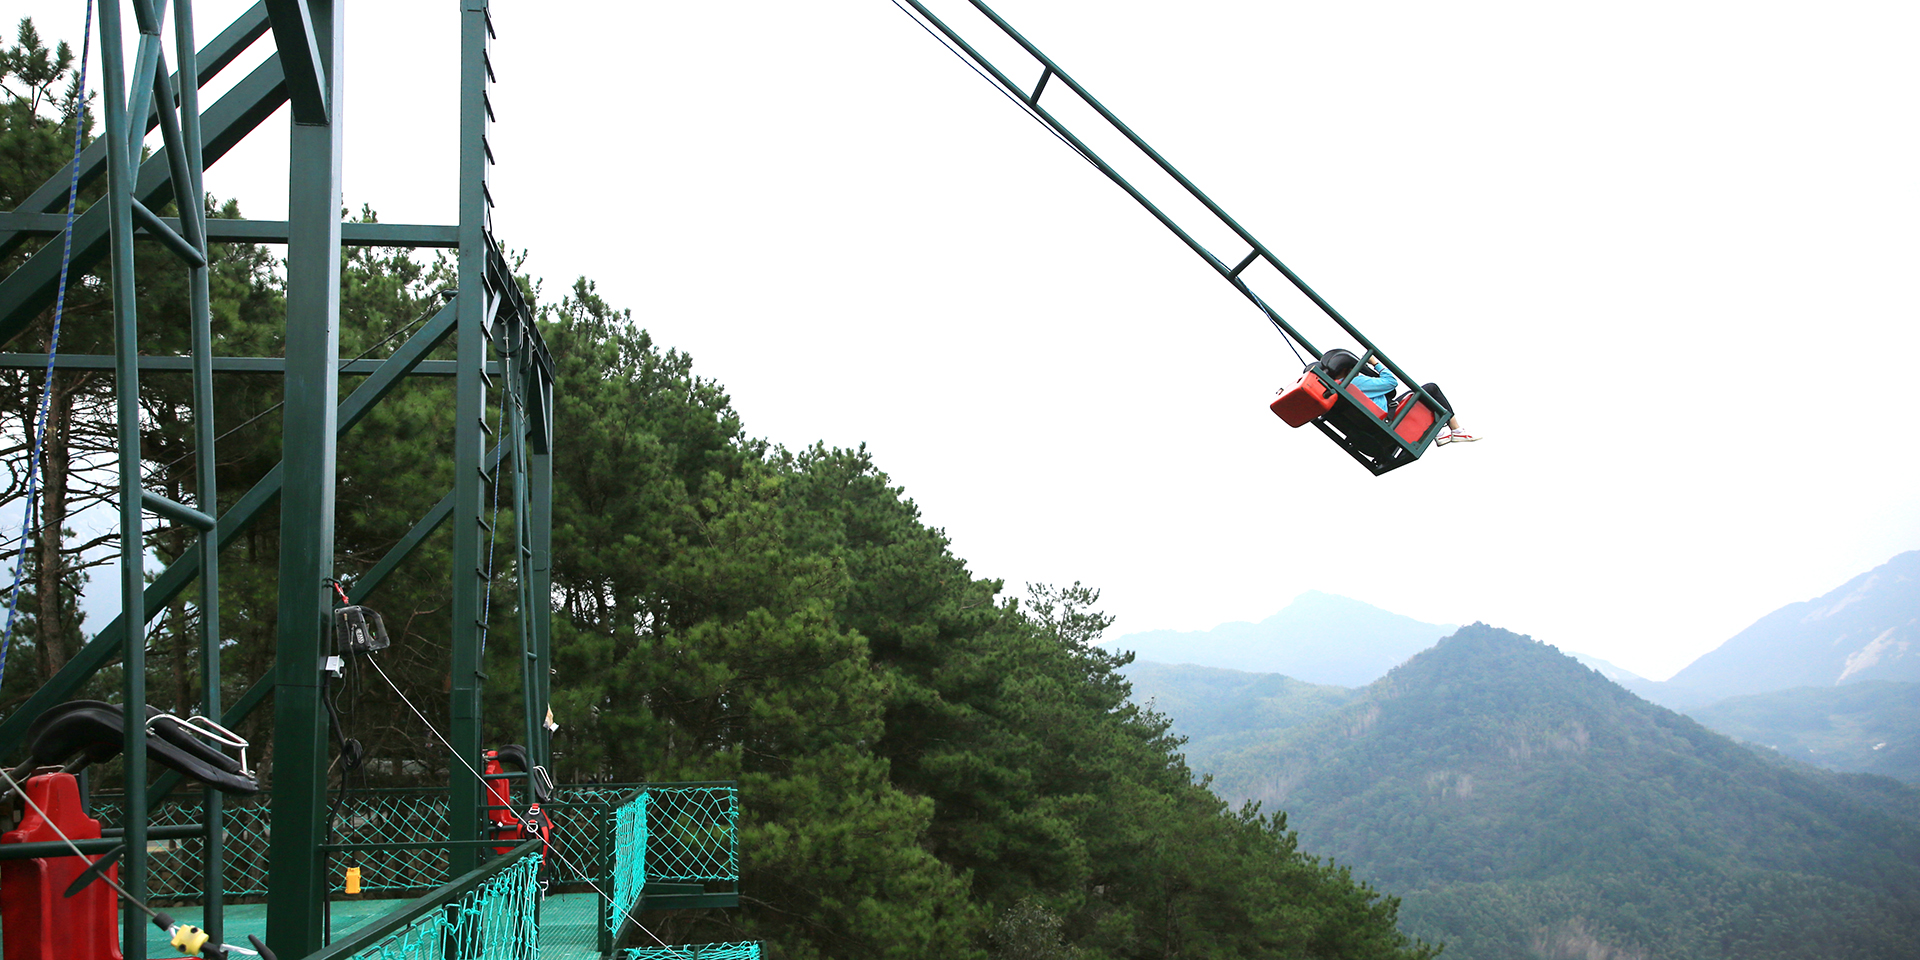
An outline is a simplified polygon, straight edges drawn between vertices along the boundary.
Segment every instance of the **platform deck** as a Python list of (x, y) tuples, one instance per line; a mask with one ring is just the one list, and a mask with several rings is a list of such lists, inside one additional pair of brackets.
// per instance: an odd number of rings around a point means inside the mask
[[(541, 907), (540, 960), (598, 960), (596, 917), (599, 898), (593, 893), (567, 893), (547, 897)], [(333, 937), (339, 937), (408, 901), (399, 899), (351, 899), (332, 902), (331, 925)], [(245, 947), (247, 934), (264, 935), (266, 924), (265, 904), (229, 904), (225, 911), (225, 941)], [(151, 927), (146, 957), (153, 960), (181, 957), (180, 953), (169, 946), (165, 935)], [(198, 907), (184, 906), (165, 909), (177, 922), (199, 925), (204, 915)]]

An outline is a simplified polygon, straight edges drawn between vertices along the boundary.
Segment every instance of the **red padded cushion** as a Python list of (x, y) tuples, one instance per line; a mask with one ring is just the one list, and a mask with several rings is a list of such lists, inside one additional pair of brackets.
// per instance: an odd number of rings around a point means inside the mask
[(1336, 400), (1334, 393), (1310, 370), (1270, 405), (1272, 411), (1291, 426), (1300, 427), (1323, 415), (1332, 408)]
[[(1401, 421), (1394, 431), (1400, 438), (1410, 443), (1416, 443), (1425, 437), (1435, 423), (1435, 418), (1430, 408), (1411, 394), (1403, 403), (1412, 402), (1414, 406)], [(1365, 409), (1384, 421), (1391, 420), (1391, 415), (1354, 386), (1348, 385), (1347, 393)]]

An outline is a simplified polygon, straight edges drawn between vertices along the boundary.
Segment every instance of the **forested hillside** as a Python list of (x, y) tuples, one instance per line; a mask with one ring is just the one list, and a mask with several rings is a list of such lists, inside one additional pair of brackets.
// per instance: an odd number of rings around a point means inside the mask
[(1448, 955), (1484, 960), (1561, 956), (1742, 959), (1907, 958), (1920, 938), (1920, 792), (1886, 778), (1835, 774), (1769, 757), (1632, 695), (1552, 647), (1477, 623), (1442, 641), (1321, 718), (1219, 759), (1216, 787), (1228, 799), (1252, 798), (1289, 810), (1306, 843), (1336, 856), (1358, 875), (1404, 895), (1407, 929), (1448, 943)]
[(1133, 688), (1133, 702), (1165, 716), (1172, 725), (1170, 731), (1182, 739), (1188, 766), (1201, 776), (1210, 775), (1220, 757), (1273, 740), (1284, 731), (1306, 723), (1356, 698), (1357, 691), (1338, 686), (1309, 684), (1280, 674), (1240, 672), (1185, 664), (1169, 664), (1135, 661), (1122, 670)]
[[(672, 918), (660, 932), (688, 940), (763, 939), (771, 957), (1414, 958), (1433, 954), (1395, 930), (1397, 904), (1299, 849), (1283, 814), (1235, 813), (1193, 780), (1162, 717), (1130, 706), (1120, 658), (1092, 646), (1108, 623), (1091, 588), (1034, 586), (1018, 599), (966, 566), (864, 449), (786, 449), (752, 437), (724, 391), (581, 280), (557, 298), (523, 280), (559, 366), (554, 547), (556, 773), (561, 781), (738, 779), (742, 791), (742, 910)], [(28, 541), (29, 585), (0, 697), (2, 714), (71, 656), (88, 631), (73, 601), (99, 551), (60, 520), (109, 494), (95, 465), (112, 443), (106, 375), (62, 371), (49, 433), (49, 529)], [(416, 378), (348, 433), (339, 450), (338, 573), (348, 581), (377, 562), (444, 490), (452, 463), (447, 382)], [(62, 66), (24, 27), (9, 55), (0, 127), (0, 206), (7, 209), (59, 167), (73, 114)], [(447, 557), (444, 529), (371, 599), (395, 636), (384, 662), (433, 724), (447, 723)], [(341, 356), (385, 357), (440, 304), (450, 279), (442, 261), (365, 248), (343, 258)], [(254, 527), (222, 556), (225, 689), (232, 699), (272, 668), (278, 530), (270, 521)], [(277, 356), (284, 313), (279, 264), (268, 248), (221, 246), (214, 280), (216, 353)], [(388, 691), (352, 689), (341, 706), (368, 750), (373, 786), (442, 783), (446, 761), (429, 734)], [(220, 385), (220, 500), (225, 507), (279, 460), (278, 379), (229, 377)], [(143, 377), (143, 447), (149, 488), (195, 503), (185, 377)], [(155, 705), (185, 712), (198, 697), (193, 606), (181, 601), (156, 618), (149, 661)], [(6, 371), (0, 381), (0, 416), (11, 464), (20, 458), (43, 383), (38, 371)], [(67, 312), (63, 351), (107, 352), (105, 287), (87, 276)], [(140, 291), (146, 353), (183, 353), (178, 290), (158, 281)], [(489, 673), (517, 677), (512, 570), (495, 580)], [(487, 705), (494, 743), (519, 739), (513, 684), (495, 682)], [(163, 560), (186, 548), (186, 532), (160, 526), (146, 535)], [(263, 709), (244, 725), (270, 778), (272, 753)], [(8, 347), (43, 350), (50, 317)], [(16, 468), (4, 497), (16, 512), (24, 495)], [(503, 512), (495, 529), (508, 553), (513, 517)], [(94, 686), (109, 699), (116, 688), (110, 670)]]
[(1920, 683), (1868, 681), (1832, 687), (1805, 687), (1741, 697), (1732, 697), (1687, 712), (1709, 728), (1784, 756), (1836, 770), (1883, 775), (1920, 785)]

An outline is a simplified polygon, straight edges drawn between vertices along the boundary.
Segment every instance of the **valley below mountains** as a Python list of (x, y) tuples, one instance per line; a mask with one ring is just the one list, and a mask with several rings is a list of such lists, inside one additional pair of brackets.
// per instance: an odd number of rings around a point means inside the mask
[[(1388, 668), (1346, 685), (1279, 670), (1255, 672), (1196, 662), (1166, 662), (1166, 645), (1125, 668), (1137, 702), (1169, 717), (1192, 766), (1225, 801), (1285, 812), (1304, 849), (1350, 868), (1356, 877), (1402, 899), (1401, 928), (1464, 960), (1769, 960), (1777, 958), (1888, 960), (1920, 956), (1920, 684), (1900, 679), (1920, 598), (1920, 554), (1911, 552), (1818, 600), (1783, 608), (1723, 645), (1714, 665), (1683, 686), (1695, 691), (1736, 691), (1678, 713), (1546, 644), (1481, 623), (1453, 630)], [(1387, 643), (1375, 627), (1396, 616), (1343, 598), (1306, 595), (1307, 608), (1364, 607), (1360, 663), (1370, 663)], [(1284, 641), (1287, 623), (1309, 620), (1292, 607), (1258, 626)], [(1337, 628), (1320, 635), (1321, 649), (1346, 645)], [(1275, 666), (1289, 658), (1282, 641), (1264, 651)], [(1741, 657), (1768, 657), (1765, 668), (1739, 669)]]

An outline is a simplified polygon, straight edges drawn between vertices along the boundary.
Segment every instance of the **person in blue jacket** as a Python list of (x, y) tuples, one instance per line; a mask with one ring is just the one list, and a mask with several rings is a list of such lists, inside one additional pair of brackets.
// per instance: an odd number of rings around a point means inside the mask
[[(1391, 412), (1397, 408), (1392, 399), (1400, 383), (1390, 370), (1383, 365), (1368, 364), (1353, 378), (1352, 384), (1383, 410)], [(1358, 359), (1350, 352), (1336, 349), (1328, 352), (1323, 359), (1329, 373), (1342, 378)], [(1436, 444), (1477, 441), (1480, 437), (1462, 431), (1458, 415), (1452, 415), (1446, 423), (1447, 431), (1435, 440)], [(1435, 383), (1422, 384), (1422, 389), (1450, 411), (1456, 409)], [(1408, 397), (1402, 397), (1401, 402), (1405, 402)]]

